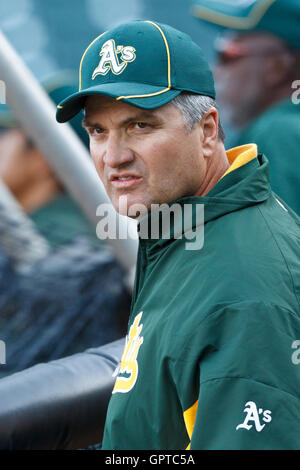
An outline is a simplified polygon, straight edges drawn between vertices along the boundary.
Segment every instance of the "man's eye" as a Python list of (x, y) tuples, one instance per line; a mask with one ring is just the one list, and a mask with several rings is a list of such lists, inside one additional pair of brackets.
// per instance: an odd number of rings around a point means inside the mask
[(103, 129), (101, 128), (97, 128), (99, 127), (95, 128), (94, 127), (93, 132), (96, 136), (97, 135), (101, 134), (103, 131)]
[(92, 127), (87, 129), (88, 130), (88, 134), (91, 136), (95, 136), (99, 135), (104, 131), (102, 130), (104, 129), (100, 128), (97, 127), (93, 128)]
[(144, 129), (150, 126), (149, 125), (149, 124), (145, 122), (137, 122), (133, 125), (137, 128), (140, 129)]

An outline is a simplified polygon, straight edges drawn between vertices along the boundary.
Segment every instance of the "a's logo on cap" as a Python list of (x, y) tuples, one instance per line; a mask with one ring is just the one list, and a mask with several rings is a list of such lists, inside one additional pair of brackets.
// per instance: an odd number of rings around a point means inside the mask
[[(135, 52), (135, 48), (131, 46), (125, 46), (120, 45), (116, 46), (114, 40), (110, 39), (104, 43), (99, 54), (101, 57), (99, 64), (94, 70), (92, 76), (92, 80), (98, 75), (106, 75), (110, 71), (117, 75), (121, 74), (125, 69), (129, 62), (133, 62), (136, 58)], [(120, 55), (120, 58), (117, 56)]]

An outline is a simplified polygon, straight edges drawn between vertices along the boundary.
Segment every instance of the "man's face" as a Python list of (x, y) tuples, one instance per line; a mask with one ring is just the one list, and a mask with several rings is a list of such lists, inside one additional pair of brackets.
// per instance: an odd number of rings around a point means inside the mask
[(29, 152), (28, 140), (26, 138), (25, 134), (19, 129), (4, 130), (0, 135), (0, 176), (13, 193), (17, 196), (22, 191), (31, 175), (31, 161), (28, 156)]
[(268, 68), (269, 61), (275, 54), (283, 51), (282, 41), (271, 34), (258, 32), (249, 34), (237, 34), (226, 39), (226, 35), (223, 42), (223, 46), (219, 52), (219, 57), (214, 72), (217, 98), (222, 112), (222, 117), (224, 121), (237, 127), (243, 126), (252, 119), (261, 113), (264, 108), (265, 98), (273, 92), (267, 84)]
[(13, 129), (4, 131), (0, 133), (0, 177), (10, 190), (26, 212), (30, 212), (44, 204), (46, 195), (49, 199), (55, 194), (60, 191), (60, 185), (55, 175), (41, 152), (19, 127)]
[(135, 204), (143, 204), (149, 211), (152, 204), (170, 203), (184, 196), (194, 195), (198, 191), (206, 172), (206, 164), (202, 154), (201, 133), (198, 126), (189, 134), (185, 128), (181, 112), (174, 106), (169, 104), (154, 110), (143, 110), (123, 102), (112, 100), (106, 97), (93, 95), (86, 100), (84, 124), (90, 136), (90, 150), (97, 171), (116, 210), (126, 216), (119, 205), (119, 197), (127, 197), (127, 208)]

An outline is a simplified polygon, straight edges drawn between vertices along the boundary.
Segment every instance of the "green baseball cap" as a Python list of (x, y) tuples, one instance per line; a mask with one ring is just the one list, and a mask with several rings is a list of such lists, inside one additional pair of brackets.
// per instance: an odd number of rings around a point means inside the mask
[(212, 73), (200, 47), (186, 34), (166, 25), (150, 21), (137, 20), (122, 24), (102, 34), (92, 41), (83, 54), (79, 69), (79, 91), (70, 96), (58, 105), (56, 118), (59, 123), (67, 121), (77, 114), (84, 106), (85, 100), (88, 95), (104, 95), (117, 100), (121, 100), (134, 106), (145, 109), (153, 109), (168, 103), (183, 91), (188, 91), (208, 96), (215, 98), (214, 82)]
[(291, 46), (299, 50), (300, 48), (300, 0), (200, 0), (192, 0), (191, 12), (194, 16), (203, 20), (235, 30), (250, 31), (265, 31), (273, 34), (284, 40)]

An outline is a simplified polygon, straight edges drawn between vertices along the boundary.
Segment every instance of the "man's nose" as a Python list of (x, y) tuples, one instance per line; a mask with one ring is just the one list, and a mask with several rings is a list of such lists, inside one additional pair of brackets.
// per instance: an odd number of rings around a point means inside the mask
[(134, 158), (134, 153), (130, 148), (128, 144), (123, 137), (118, 134), (108, 136), (106, 143), (105, 153), (103, 159), (104, 157), (104, 163), (111, 168), (115, 168), (124, 165), (124, 164), (132, 162)]

